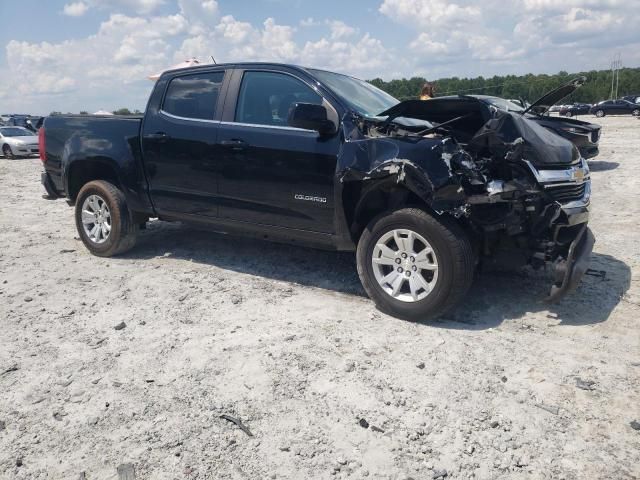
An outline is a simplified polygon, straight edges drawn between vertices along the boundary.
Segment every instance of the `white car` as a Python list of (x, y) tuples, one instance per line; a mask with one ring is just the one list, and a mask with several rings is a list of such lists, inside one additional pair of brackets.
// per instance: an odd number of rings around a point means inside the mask
[(38, 138), (33, 132), (22, 127), (8, 126), (0, 127), (0, 148), (5, 158), (14, 158), (18, 156), (22, 156), (35, 155), (39, 154), (39, 149)]

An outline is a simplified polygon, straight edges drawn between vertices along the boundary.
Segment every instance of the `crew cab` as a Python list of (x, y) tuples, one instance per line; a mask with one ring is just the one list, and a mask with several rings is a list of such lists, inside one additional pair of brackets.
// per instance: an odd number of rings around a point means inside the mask
[(322, 248), (356, 252), (357, 269), (365, 290), (381, 310), (413, 321), (436, 317), (461, 302), (472, 283), (477, 265), (501, 260), (511, 265), (551, 266), (553, 277), (549, 300), (557, 300), (574, 289), (587, 268), (594, 238), (587, 226), (590, 198), (589, 168), (574, 144), (520, 114), (492, 108), (474, 98), (462, 97), (456, 102), (400, 101), (360, 79), (322, 70), (266, 62), (198, 66), (162, 73), (151, 95), (143, 117), (50, 116), (39, 131), (43, 184), (50, 197), (66, 197), (74, 207), (78, 234), (90, 252), (101, 257), (121, 254), (134, 246), (138, 231), (149, 218), (189, 222), (221, 232), (248, 235)]

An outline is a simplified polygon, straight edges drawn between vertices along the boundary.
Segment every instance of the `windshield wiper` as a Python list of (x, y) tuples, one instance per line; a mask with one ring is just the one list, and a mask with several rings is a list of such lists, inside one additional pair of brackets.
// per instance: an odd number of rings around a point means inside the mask
[(417, 132), (416, 131), (416, 135), (421, 136), (434, 132), (443, 126), (451, 124), (465, 118), (467, 118), (473, 115), (473, 113), (470, 113), (465, 115), (457, 117), (437, 125), (421, 131)]

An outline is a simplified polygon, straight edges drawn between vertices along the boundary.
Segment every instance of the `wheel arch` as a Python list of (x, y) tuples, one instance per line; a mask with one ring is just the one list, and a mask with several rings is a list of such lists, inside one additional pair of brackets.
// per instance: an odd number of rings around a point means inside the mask
[(119, 177), (116, 165), (113, 160), (104, 158), (97, 158), (93, 159), (84, 159), (81, 161), (77, 161), (70, 163), (65, 172), (66, 188), (67, 194), (70, 200), (74, 201), (82, 187), (87, 183), (94, 180), (104, 180), (109, 182), (119, 188), (122, 188), (122, 183)]
[(362, 233), (371, 220), (383, 212), (409, 206), (417, 207), (436, 217), (438, 213), (433, 209), (431, 203), (412, 190), (407, 185), (397, 182), (395, 176), (381, 179), (361, 182), (351, 182), (345, 185), (343, 192), (343, 205), (352, 207), (345, 209), (345, 215), (348, 223), (351, 236), (356, 245)]

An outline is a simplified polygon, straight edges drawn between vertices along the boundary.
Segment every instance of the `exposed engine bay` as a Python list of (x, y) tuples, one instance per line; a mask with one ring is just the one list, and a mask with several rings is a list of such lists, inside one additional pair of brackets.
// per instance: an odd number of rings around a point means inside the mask
[(358, 136), (351, 132), (354, 144), (365, 143), (372, 169), (360, 172), (355, 164), (345, 170), (343, 181), (351, 179), (374, 181), (391, 176), (425, 201), (439, 215), (451, 215), (464, 225), (476, 241), (480, 262), (512, 267), (531, 265), (536, 268), (551, 264), (555, 277), (548, 300), (555, 300), (572, 290), (588, 267), (588, 260), (595, 239), (587, 227), (590, 186), (589, 170), (586, 162), (572, 143), (521, 115), (489, 108), (472, 98), (461, 98), (460, 102), (447, 104), (445, 112), (440, 105), (426, 101), (405, 101), (380, 115), (386, 119), (357, 119)]

